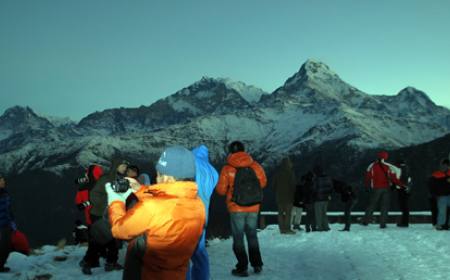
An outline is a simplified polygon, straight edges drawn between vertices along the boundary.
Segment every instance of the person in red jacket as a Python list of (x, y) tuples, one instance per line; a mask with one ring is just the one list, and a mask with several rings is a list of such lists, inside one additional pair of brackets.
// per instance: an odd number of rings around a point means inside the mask
[(90, 210), (92, 207), (89, 200), (89, 192), (104, 173), (102, 167), (98, 165), (92, 164), (87, 168), (84, 176), (76, 179), (76, 183), (78, 186), (78, 190), (75, 199), (75, 203), (77, 207), (80, 211), (84, 211), (85, 216), (86, 226), (91, 224)]
[(401, 175), (401, 170), (395, 166), (387, 162), (388, 154), (386, 151), (380, 151), (377, 156), (377, 160), (370, 164), (366, 171), (365, 180), (366, 185), (371, 191), (369, 203), (365, 213), (365, 217), (363, 218), (362, 225), (367, 226), (369, 222), (372, 218), (373, 212), (379, 201), (380, 201), (380, 210), (381, 214), (380, 219), (380, 228), (386, 228), (386, 224), (390, 199), (391, 185), (394, 184), (399, 186), (403, 186), (403, 183), (399, 180)]
[[(236, 268), (232, 270), (232, 274), (236, 276), (248, 276), (248, 267), (249, 259), (255, 273), (261, 273), (263, 264), (260, 252), (256, 229), (257, 227), (257, 219), (261, 201), (247, 206), (242, 206), (241, 200), (234, 195), (237, 191), (239, 187), (244, 188), (243, 184), (248, 182), (247, 179), (256, 184), (256, 192), (249, 195), (254, 195), (266, 186), (267, 180), (264, 170), (245, 150), (244, 146), (240, 141), (235, 141), (229, 145), (229, 155), (227, 159), (227, 164), (222, 168), (216, 190), (219, 195), (226, 195), (226, 201), (228, 209), (230, 213), (231, 226), (233, 241), (233, 250), (238, 261)], [(244, 233), (247, 239), (249, 255), (248, 257), (244, 244)]]

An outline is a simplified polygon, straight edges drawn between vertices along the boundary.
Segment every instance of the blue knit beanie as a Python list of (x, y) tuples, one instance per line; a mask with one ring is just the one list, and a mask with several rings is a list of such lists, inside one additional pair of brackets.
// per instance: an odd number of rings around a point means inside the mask
[(195, 178), (196, 171), (195, 166), (195, 158), (192, 152), (185, 148), (181, 146), (172, 146), (165, 149), (161, 155), (156, 165), (156, 170), (161, 174), (175, 177), (177, 179), (182, 179)]

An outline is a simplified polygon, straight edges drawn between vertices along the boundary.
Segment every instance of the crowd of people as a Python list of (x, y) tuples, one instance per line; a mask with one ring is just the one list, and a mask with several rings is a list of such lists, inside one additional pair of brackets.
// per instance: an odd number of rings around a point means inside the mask
[[(209, 150), (203, 144), (191, 151), (181, 146), (170, 146), (163, 151), (156, 165), (156, 182), (151, 182), (149, 174), (141, 173), (139, 167), (122, 158), (113, 159), (107, 174), (101, 165), (93, 164), (86, 168), (85, 174), (74, 181), (78, 187), (75, 202), (78, 209), (83, 212), (84, 221), (77, 220), (73, 235), (76, 243), (87, 243), (87, 251), (79, 264), (83, 274), (92, 275), (92, 268), (100, 267), (100, 259), (104, 258), (104, 271), (123, 270), (123, 279), (210, 279), (209, 260), (206, 248), (206, 231), (211, 196), (214, 191), (224, 196), (230, 217), (231, 234), (233, 242), (232, 248), (238, 264), (230, 271), (232, 275), (242, 277), (249, 276), (249, 265), (255, 274), (262, 273), (264, 265), (257, 235), (258, 216), (263, 198), (263, 189), (269, 184), (264, 169), (246, 150), (243, 142), (235, 141), (228, 146), (228, 157), (219, 174), (209, 161)], [(328, 175), (320, 164), (297, 178), (292, 161), (287, 157), (282, 159), (271, 180), (271, 186), (275, 192), (278, 209), (278, 226), (281, 234), (294, 234), (301, 230), (303, 223), (305, 232), (321, 232), (330, 230), (327, 214), (328, 205), (334, 193), (340, 196), (344, 210), (344, 231), (350, 231), (352, 210), (358, 199), (355, 187)], [(373, 221), (372, 215), (378, 204), (381, 211), (379, 222), (382, 229), (386, 228), (390, 199), (393, 191), (397, 192), (398, 204), (402, 212), (397, 227), (409, 227), (409, 197), (413, 182), (407, 164), (399, 159), (394, 165), (388, 162), (388, 153), (382, 150), (368, 167), (365, 176), (366, 189), (370, 192), (370, 198), (361, 225), (366, 226)], [(448, 159), (444, 159), (429, 180), (430, 199), (433, 224), (436, 230), (448, 229), (448, 208), (450, 204), (450, 165)], [(6, 188), (6, 179), (0, 173), (0, 272), (8, 272), (9, 268), (5, 266), (9, 253), (16, 250), (11, 241), (14, 236), (20, 236), (11, 211), (11, 200)], [(127, 251), (124, 265), (118, 264), (118, 252), (123, 243), (127, 242)], [(28, 254), (30, 250), (24, 249), (23, 253)], [(303, 212), (307, 213), (302, 223)]]

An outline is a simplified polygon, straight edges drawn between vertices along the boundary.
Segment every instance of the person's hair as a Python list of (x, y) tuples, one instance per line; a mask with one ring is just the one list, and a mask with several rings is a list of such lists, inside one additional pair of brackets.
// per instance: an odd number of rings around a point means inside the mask
[(245, 150), (244, 144), (242, 142), (238, 141), (233, 141), (228, 147), (229, 153), (231, 153), (244, 152)]
[(449, 159), (445, 158), (443, 159), (442, 159), (440, 163), (441, 165), (445, 165), (450, 166), (450, 162)]
[(134, 171), (138, 174), (136, 175), (140, 175), (140, 171), (138, 167), (139, 166), (134, 165), (129, 165), (128, 168), (129, 169)]

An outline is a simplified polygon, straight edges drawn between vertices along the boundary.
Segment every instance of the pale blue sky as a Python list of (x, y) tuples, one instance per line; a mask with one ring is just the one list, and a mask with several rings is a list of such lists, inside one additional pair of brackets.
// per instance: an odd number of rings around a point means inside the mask
[(388, 0), (381, 1), (347, 0), (311, 1), (235, 0), (170, 1), (56, 0), (0, 0), (0, 115), (6, 108), (16, 105), (28, 105), (38, 113), (70, 117), (77, 120), (94, 111), (109, 108), (148, 105), (198, 80), (203, 76), (227, 77), (257, 86), (269, 92), (281, 85), (309, 58), (317, 59), (326, 63), (347, 82), (370, 94), (395, 94), (408, 85), (426, 92), (435, 103), (450, 107), (450, 1)]

